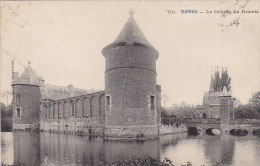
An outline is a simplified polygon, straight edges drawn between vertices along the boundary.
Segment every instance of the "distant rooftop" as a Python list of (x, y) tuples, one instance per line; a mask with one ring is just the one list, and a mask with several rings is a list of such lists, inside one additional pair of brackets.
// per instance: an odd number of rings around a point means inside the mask
[(73, 85), (63, 86), (52, 85), (48, 84), (44, 84), (43, 78), (36, 75), (36, 74), (32, 68), (31, 65), (30, 61), (28, 64), (28, 65), (23, 72), (19, 78), (19, 74), (17, 72), (17, 78), (15, 78), (14, 84), (22, 84), (35, 85), (40, 87), (41, 95), (42, 95), (42, 99), (53, 100), (58, 100), (67, 98), (72, 97), (79, 96), (91, 93), (97, 92), (98, 91), (80, 89), (78, 88), (74, 88)]

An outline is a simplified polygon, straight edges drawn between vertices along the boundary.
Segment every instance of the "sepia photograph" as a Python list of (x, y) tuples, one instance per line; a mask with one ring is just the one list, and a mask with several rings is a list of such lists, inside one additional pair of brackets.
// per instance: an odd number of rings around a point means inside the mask
[(260, 161), (260, 1), (256, 0), (171, 0), (160, 1), (148, 0), (70, 0), (2, 0), (0, 4), (0, 82), (1, 140), (0, 160), (2, 166), (260, 166)]

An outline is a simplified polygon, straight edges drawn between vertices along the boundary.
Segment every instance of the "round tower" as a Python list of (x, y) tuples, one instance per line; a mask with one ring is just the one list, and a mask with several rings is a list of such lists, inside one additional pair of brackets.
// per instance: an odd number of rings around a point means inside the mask
[(14, 73), (14, 80), (12, 85), (13, 89), (13, 104), (12, 102), (13, 108), (13, 130), (24, 130), (37, 129), (39, 126), (39, 120), (40, 98), (40, 84), (39, 79), (35, 74), (31, 67), (29, 61), (29, 63), (20, 77), (18, 73)]
[(156, 61), (159, 55), (158, 51), (150, 44), (143, 34), (136, 22), (133, 16), (133, 11), (129, 11), (130, 16), (119, 35), (113, 43), (105, 47), (102, 52), (105, 58), (105, 94), (106, 96), (105, 101), (106, 105), (105, 122), (104, 126), (105, 126), (104, 134), (108, 137), (131, 138), (140, 138), (140, 139), (153, 137), (157, 137), (159, 132), (158, 125), (156, 99), (157, 95), (156, 86)]

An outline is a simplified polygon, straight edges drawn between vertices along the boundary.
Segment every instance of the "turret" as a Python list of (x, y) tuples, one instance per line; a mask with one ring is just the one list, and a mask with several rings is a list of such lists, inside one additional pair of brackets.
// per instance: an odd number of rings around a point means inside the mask
[(13, 108), (13, 129), (16, 130), (36, 129), (39, 125), (39, 119), (40, 97), (40, 89), (39, 87), (41, 84), (38, 77), (36, 75), (32, 69), (30, 62), (20, 77), (18, 73), (14, 73), (14, 81), (12, 85), (13, 87), (13, 104), (12, 102)]
[(129, 138), (140, 138), (157, 137), (159, 132), (157, 114), (157, 106), (156, 74), (156, 61), (159, 55), (158, 51), (149, 43), (137, 24), (133, 16), (133, 11), (129, 12), (130, 16), (122, 30), (114, 42), (103, 49), (102, 52), (105, 58), (105, 91), (106, 95), (105, 131), (104, 135), (108, 137)]

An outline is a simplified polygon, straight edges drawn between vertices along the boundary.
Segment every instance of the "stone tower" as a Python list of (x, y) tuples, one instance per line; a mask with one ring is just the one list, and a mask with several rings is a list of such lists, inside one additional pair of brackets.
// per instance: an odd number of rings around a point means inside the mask
[(12, 101), (13, 109), (13, 130), (24, 130), (37, 129), (39, 126), (39, 120), (40, 98), (40, 86), (41, 82), (32, 69), (30, 62), (29, 63), (20, 77), (18, 73), (14, 73), (14, 81), (12, 85), (13, 87), (13, 103)]
[(113, 43), (105, 47), (102, 52), (105, 58), (105, 99), (106, 109), (105, 114), (104, 135), (108, 137), (133, 138), (153, 138), (158, 136), (159, 132), (158, 122), (156, 101), (157, 99), (156, 92), (157, 94), (156, 83), (156, 61), (159, 55), (158, 51), (149, 43), (140, 29), (133, 16), (133, 10), (129, 11), (130, 16), (119, 35)]

